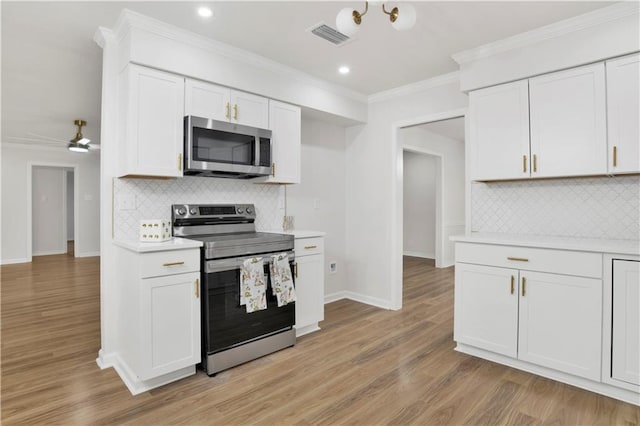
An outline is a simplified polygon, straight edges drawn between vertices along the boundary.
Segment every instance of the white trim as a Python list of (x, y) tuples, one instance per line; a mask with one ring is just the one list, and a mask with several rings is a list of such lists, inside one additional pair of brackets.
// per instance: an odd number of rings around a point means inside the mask
[(324, 304), (327, 304), (332, 303), (339, 300), (345, 299), (347, 298), (346, 293), (346, 291), (340, 291), (334, 293), (328, 294), (324, 296)]
[(31, 262), (31, 260), (27, 258), (15, 258), (13, 259), (4, 259), (0, 260), (0, 264), (3, 265), (14, 264), (23, 263), (27, 263)]
[[(116, 33), (121, 33), (122, 27), (137, 28), (157, 34), (172, 40), (190, 45), (246, 64), (261, 69), (287, 76), (287, 78), (296, 80), (360, 102), (367, 102), (367, 96), (348, 88), (319, 79), (293, 68), (256, 54), (247, 51), (197, 34), (124, 8), (115, 26)], [(93, 38), (99, 45), (104, 46), (106, 33), (99, 30)]]
[(459, 82), (460, 78), (459, 71), (455, 71), (449, 73), (436, 76), (432, 78), (380, 92), (368, 96), (368, 102), (369, 104), (388, 100), (425, 91), (432, 88)]
[(325, 304), (334, 302), (340, 300), (346, 299), (380, 308), (387, 310), (391, 309), (389, 301), (382, 299), (365, 295), (358, 293), (350, 291), (340, 291), (325, 296)]
[(99, 251), (85, 252), (80, 253), (76, 251), (75, 256), (80, 258), (83, 257), (93, 257), (100, 256), (100, 252)]
[(295, 330), (296, 338), (303, 336), (307, 334), (321, 330), (317, 322), (313, 323), (313, 324), (299, 328), (295, 327)]
[(58, 255), (65, 254), (67, 253), (65, 249), (65, 251), (55, 250), (48, 250), (44, 251), (40, 251), (34, 252), (33, 251), (32, 256), (39, 256)]
[(485, 44), (478, 47), (453, 54), (452, 58), (460, 65), (499, 54), (511, 50), (530, 46), (540, 42), (599, 25), (615, 20), (640, 13), (640, 3), (633, 1), (625, 1), (551, 24), (490, 43)]
[(459, 109), (392, 122), (391, 129), (390, 157), (393, 182), (391, 186), (391, 218), (390, 225), (391, 245), (389, 249), (390, 267), (390, 274), (389, 278), (390, 286), (390, 309), (398, 310), (402, 308), (403, 281), (402, 258), (403, 245), (402, 188), (402, 154), (405, 147), (399, 142), (398, 133), (401, 128), (410, 126), (460, 117), (466, 117), (468, 108)]
[(405, 250), (404, 252), (403, 250), (403, 256), (418, 257), (418, 258), (433, 259), (436, 257), (434, 253), (430, 253), (417, 251), (409, 251)]

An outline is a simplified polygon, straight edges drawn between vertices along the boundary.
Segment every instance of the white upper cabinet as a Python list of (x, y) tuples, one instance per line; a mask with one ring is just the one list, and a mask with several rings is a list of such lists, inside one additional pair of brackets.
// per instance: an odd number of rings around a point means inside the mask
[(609, 174), (626, 173), (635, 173), (640, 172), (640, 133), (639, 129), (640, 105), (640, 54), (635, 54), (606, 62), (607, 88), (608, 143), (608, 170)]
[(269, 107), (267, 98), (196, 80), (187, 79), (185, 83), (185, 115), (190, 115), (235, 123), (266, 129), (269, 124)]
[(300, 183), (301, 127), (301, 110), (299, 107), (272, 100), (269, 100), (269, 128), (272, 132), (272, 175), (257, 181), (261, 183)]
[(532, 177), (578, 176), (583, 175), (607, 174), (607, 161), (605, 75), (604, 62), (541, 76), (529, 80), (530, 110), (530, 127), (532, 166)]
[(530, 177), (528, 81), (525, 80), (471, 92), (469, 100), (470, 110), (470, 130), (471, 180), (491, 180), (525, 178)]
[(183, 131), (183, 117), (184, 79), (176, 75), (135, 65), (130, 63), (121, 74), (119, 79), (120, 107), (118, 149), (119, 157), (117, 173), (119, 177), (127, 176), (182, 177)]

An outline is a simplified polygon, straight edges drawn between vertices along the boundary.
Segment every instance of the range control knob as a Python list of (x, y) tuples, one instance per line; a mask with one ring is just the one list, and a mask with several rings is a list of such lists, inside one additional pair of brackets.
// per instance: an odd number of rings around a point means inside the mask
[(183, 207), (181, 207), (177, 209), (177, 214), (181, 216), (186, 214), (186, 209)]
[(189, 212), (190, 212), (191, 215), (196, 215), (198, 212), (197, 208), (193, 207), (192, 207)]
[(248, 214), (252, 214), (253, 213), (253, 209), (251, 207), (247, 207), (246, 209), (246, 213)]
[(243, 214), (244, 213), (244, 209), (242, 207), (238, 207), (237, 209), (237, 213), (239, 214)]

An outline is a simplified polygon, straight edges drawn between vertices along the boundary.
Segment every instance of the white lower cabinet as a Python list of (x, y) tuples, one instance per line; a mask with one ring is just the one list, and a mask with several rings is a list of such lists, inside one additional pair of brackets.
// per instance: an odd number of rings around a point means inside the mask
[(324, 319), (324, 237), (313, 237), (311, 238), (295, 238), (295, 253), (296, 257), (295, 268), (296, 310), (296, 337), (315, 331), (319, 330), (318, 323)]
[(616, 259), (613, 262), (613, 283), (612, 290), (613, 298), (612, 314), (611, 375), (613, 379), (634, 385), (640, 386), (640, 261)]

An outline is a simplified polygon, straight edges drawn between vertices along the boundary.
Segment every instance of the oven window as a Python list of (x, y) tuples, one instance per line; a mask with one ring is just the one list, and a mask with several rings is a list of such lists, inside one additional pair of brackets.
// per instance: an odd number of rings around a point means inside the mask
[(255, 137), (250, 135), (245, 135), (209, 129), (193, 127), (193, 147), (192, 158), (197, 161), (208, 162), (216, 162), (246, 165), (255, 165)]
[[(204, 314), (207, 352), (211, 354), (226, 349), (267, 334), (293, 326), (295, 322), (295, 304), (293, 303), (278, 308), (276, 298), (272, 292), (270, 282), (267, 278), (267, 309), (247, 314), (245, 306), (239, 306), (240, 288), (239, 269), (234, 270), (206, 274), (205, 296), (207, 305)], [(265, 275), (269, 268), (265, 267)]]

